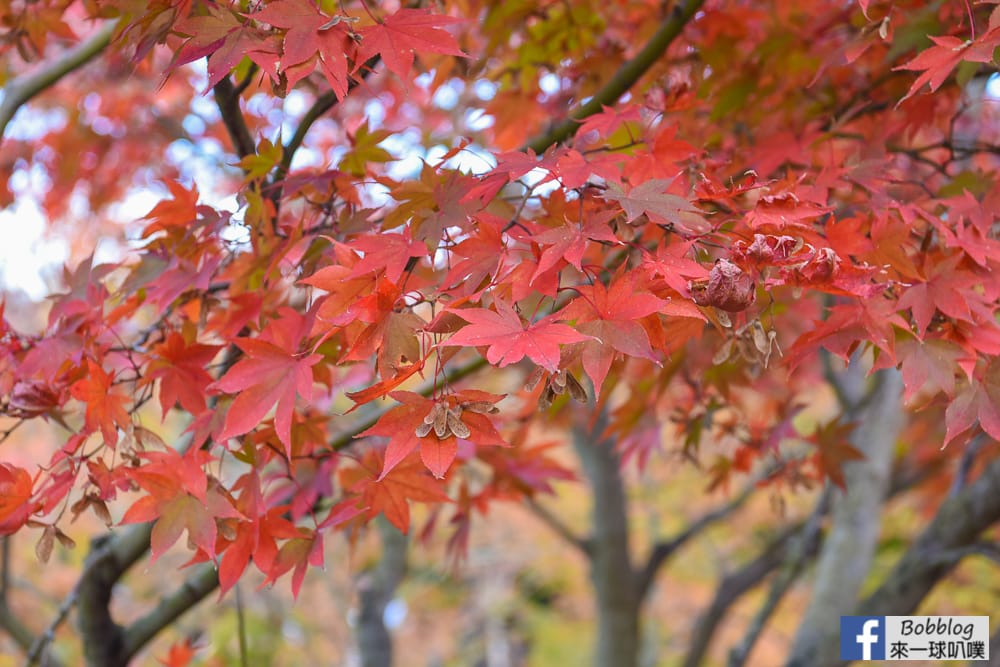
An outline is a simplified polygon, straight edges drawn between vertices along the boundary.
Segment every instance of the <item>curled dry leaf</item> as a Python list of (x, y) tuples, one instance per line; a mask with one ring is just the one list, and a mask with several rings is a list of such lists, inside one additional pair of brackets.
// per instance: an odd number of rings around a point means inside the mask
[(712, 306), (722, 311), (739, 312), (748, 309), (756, 301), (756, 284), (751, 275), (735, 264), (724, 258), (718, 260), (709, 275), (708, 279), (689, 282), (688, 287), (694, 301), (700, 306)]

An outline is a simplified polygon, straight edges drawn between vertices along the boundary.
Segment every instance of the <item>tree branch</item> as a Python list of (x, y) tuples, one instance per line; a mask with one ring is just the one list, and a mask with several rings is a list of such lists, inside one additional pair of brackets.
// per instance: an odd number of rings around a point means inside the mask
[[(335, 106), (339, 101), (334, 91), (330, 90), (317, 98), (301, 119), (291, 139), (284, 145), (281, 160), (272, 180), (272, 184), (279, 183), (289, 171), (295, 154), (301, 146), (313, 124), (323, 115)], [(363, 65), (362, 81), (373, 72), (381, 57), (376, 55)], [(348, 85), (348, 94), (360, 84), (352, 78)]]
[(85, 562), (85, 568), (77, 585), (78, 623), (83, 640), (84, 654), (88, 664), (109, 667), (123, 667), (128, 663), (124, 653), (124, 629), (115, 622), (110, 613), (110, 603), (113, 586), (128, 569), (144, 555), (149, 548), (152, 524), (140, 524), (132, 527), (123, 533), (102, 536), (92, 541), (91, 552)]
[(589, 557), (590, 553), (590, 547), (587, 540), (577, 535), (556, 515), (532, 498), (525, 499), (525, 506), (538, 518), (544, 523), (565, 542), (584, 555)]
[(360, 609), (357, 624), (357, 637), (362, 667), (391, 667), (393, 660), (393, 643), (384, 619), (386, 606), (393, 598), (406, 573), (409, 538), (381, 515), (375, 521), (382, 544), (380, 559), (373, 569), (359, 576), (357, 585)]
[[(119, 652), (126, 662), (162, 630), (205, 597), (219, 585), (217, 571), (210, 565), (194, 573), (175, 592), (164, 598), (154, 610), (127, 628), (122, 628), (111, 620), (109, 606), (111, 585), (148, 550), (152, 524), (143, 524), (124, 534), (102, 537), (108, 543), (100, 547), (116, 554), (112, 560), (122, 566), (106, 572), (102, 569), (86, 570), (80, 580), (93, 579), (100, 573), (100, 579), (91, 582), (87, 590), (93, 601), (88, 601), (88, 609), (100, 607), (94, 614), (101, 622), (88, 631), (81, 628), (84, 637), (103, 636), (86, 634), (99, 628), (116, 636), (120, 645)], [(385, 411), (381, 410), (330, 444), (334, 450), (343, 449), (352, 444), (356, 435), (374, 425)], [(449, 383), (456, 382), (486, 365), (485, 359), (477, 359), (449, 374), (447, 379)], [(433, 391), (433, 384), (428, 384), (418, 390), (421, 394), (428, 395)], [(93, 662), (89, 664), (111, 665), (118, 664), (113, 662)], [(106, 585), (105, 596), (100, 598), (102, 582)], [(83, 615), (84, 603), (81, 598), (80, 609)], [(96, 604), (103, 599), (103, 606)]]
[(0, 626), (27, 655), (29, 665), (33, 664), (38, 658), (44, 655), (46, 667), (60, 667), (61, 663), (45, 649), (51, 639), (49, 635), (62, 620), (64, 615), (44, 633), (37, 637), (33, 636), (33, 632), (20, 622), (8, 605), (8, 595), (10, 591), (10, 561), (11, 557), (10, 548), (10, 536), (0, 537)]
[[(762, 583), (765, 578), (785, 561), (789, 542), (797, 535), (801, 534), (805, 523), (803, 522), (785, 529), (771, 541), (759, 555), (722, 579), (711, 603), (698, 620), (692, 633), (692, 637), (682, 667), (696, 667), (701, 664), (718, 627), (725, 617), (730, 607), (746, 593)], [(818, 550), (822, 540), (822, 534), (817, 532), (814, 539), (806, 543), (806, 557), (813, 558)]]
[(17, 645), (22, 650), (27, 654), (30, 650), (35, 640), (33, 633), (17, 618), (6, 604), (0, 602), (0, 626), (11, 638)]
[(673, 554), (690, 540), (715, 523), (725, 518), (743, 506), (757, 488), (754, 484), (750, 484), (738, 495), (722, 506), (704, 515), (687, 526), (679, 533), (671, 539), (659, 542), (653, 547), (643, 568), (637, 574), (637, 585), (640, 599), (644, 599), (648, 595), (656, 576), (658, 570)]
[(4, 86), (4, 94), (0, 109), (0, 143), (8, 124), (19, 109), (33, 97), (58, 82), (63, 77), (86, 64), (102, 52), (106, 48), (117, 25), (117, 21), (108, 21), (86, 40), (64, 54), (60, 59), (49, 63), (34, 72), (16, 79)]
[(959, 493), (966, 485), (977, 455), (983, 445), (986, 441), (986, 434), (980, 431), (965, 448), (962, 453), (952, 484), (949, 491), (949, 495), (953, 496)]
[[(758, 556), (735, 571), (725, 576), (717, 588), (712, 602), (697, 622), (682, 667), (696, 667), (701, 664), (718, 627), (725, 617), (729, 608), (747, 592), (762, 583), (765, 577), (787, 560), (787, 550), (792, 539), (803, 532), (806, 523), (804, 521), (787, 528), (771, 541)], [(926, 479), (928, 475), (928, 468), (914, 470), (904, 465), (894, 470), (889, 495), (894, 496), (910, 489)], [(822, 545), (823, 535), (817, 531), (814, 539), (806, 541), (806, 558), (814, 558)]]
[(156, 607), (144, 616), (133, 623), (123, 632), (123, 653), (127, 661), (135, 656), (154, 636), (203, 599), (218, 586), (218, 574), (213, 564), (205, 563), (197, 566), (194, 571), (177, 590), (160, 600)]
[(532, 149), (537, 153), (542, 153), (552, 145), (563, 141), (574, 135), (579, 125), (579, 121), (601, 111), (603, 106), (611, 106), (640, 79), (664, 53), (676, 37), (680, 35), (684, 27), (694, 16), (703, 4), (705, 0), (686, 0), (673, 8), (661, 26), (638, 54), (631, 60), (622, 65), (607, 83), (586, 103), (577, 108), (564, 120), (553, 127), (543, 134), (529, 141), (526, 147)]
[(851, 433), (850, 441), (866, 458), (843, 464), (846, 492), (838, 493), (833, 502), (832, 523), (817, 564), (812, 597), (797, 631), (791, 654), (793, 662), (802, 660), (811, 665), (826, 665), (839, 655), (839, 616), (849, 614), (856, 603), (860, 589), (869, 573), (878, 542), (883, 506), (889, 490), (895, 444), (903, 424), (902, 383), (900, 372), (895, 369), (884, 369), (876, 373), (868, 391), (855, 405), (855, 409), (847, 418), (857, 420), (859, 426)]
[(64, 623), (76, 603), (78, 590), (74, 588), (61, 604), (55, 618), (44, 631), (34, 641), (28, 651), (26, 667), (31, 667), (40, 661), (46, 667), (53, 667), (53, 657), (47, 653), (48, 646), (54, 639), (58, 627)]
[(577, 424), (572, 428), (572, 440), (592, 493), (592, 533), (589, 540), (590, 572), (594, 588), (598, 613), (597, 649), (594, 664), (604, 666), (637, 664), (640, 643), (639, 614), (640, 601), (636, 587), (636, 576), (630, 553), (628, 503), (620, 468), (620, 458), (613, 441), (599, 437), (606, 427), (606, 416), (601, 414), (592, 428), (587, 429)]
[[(957, 565), (959, 555), (978, 553), (978, 549), (962, 550), (976, 543), (979, 535), (1000, 519), (1000, 458), (990, 463), (979, 477), (960, 492), (944, 501), (928, 525), (885, 578), (880, 586), (859, 604), (853, 614), (878, 616), (911, 614), (936, 584)], [(788, 667), (815, 667), (816, 662), (805, 659), (798, 662), (789, 662)], [(845, 664), (838, 661), (831, 664)]]
[(819, 541), (822, 517), (827, 513), (831, 495), (829, 484), (825, 487), (814, 511), (806, 523), (797, 541), (792, 547), (786, 557), (783, 570), (772, 582), (767, 598), (753, 619), (742, 641), (731, 650), (727, 664), (730, 667), (743, 667), (761, 633), (783, 597), (805, 567), (810, 551), (810, 545)]
[(256, 153), (255, 144), (247, 126), (239, 104), (240, 96), (229, 77), (227, 76), (214, 86), (213, 91), (215, 99), (230, 138), (238, 155), (241, 159)]

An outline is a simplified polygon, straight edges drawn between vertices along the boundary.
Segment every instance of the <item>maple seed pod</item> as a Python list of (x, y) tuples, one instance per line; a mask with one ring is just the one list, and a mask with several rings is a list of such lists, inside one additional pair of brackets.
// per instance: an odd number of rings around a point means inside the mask
[(101, 499), (97, 497), (91, 497), (90, 505), (93, 509), (96, 516), (109, 528), (111, 528), (113, 524), (113, 520), (105, 502)]
[(480, 414), (497, 414), (501, 411), (494, 405), (487, 401), (473, 401), (466, 403), (460, 403), (460, 409)]
[(535, 367), (525, 384), (524, 389), (529, 392), (533, 391), (543, 377), (544, 371), (542, 367)]
[(442, 404), (437, 404), (443, 408), (439, 410), (435, 410), (435, 417), (433, 423), (433, 429), (436, 435), (440, 439), (446, 437), (448, 430), (448, 419), (449, 411), (444, 409)]
[(566, 385), (565, 378), (563, 378), (563, 383), (561, 384), (556, 381), (556, 376), (553, 377), (549, 385), (555, 395), (563, 395), (566, 391)]
[(230, 520), (224, 520), (216, 519), (216, 524), (218, 535), (229, 541), (235, 541), (239, 535), (235, 524), (237, 522)]
[(728, 338), (715, 354), (712, 360), (713, 365), (719, 365), (724, 363), (729, 360), (733, 353), (735, 344), (733, 338)]
[(767, 336), (759, 320), (754, 320), (752, 326), (752, 334), (754, 346), (763, 355), (769, 354), (769, 345)]
[(539, 397), (538, 402), (538, 408), (544, 410), (551, 406), (555, 398), (555, 394), (551, 385), (552, 384), (547, 384), (545, 388)]
[(54, 526), (46, 526), (41, 536), (35, 546), (35, 550), (36, 556), (41, 563), (48, 563), (52, 552), (56, 535)]
[(442, 403), (435, 403), (431, 410), (424, 418), (423, 423), (429, 425), (433, 424), (439, 419), (439, 415), (445, 410), (445, 405)]
[(456, 437), (463, 438), (468, 438), (471, 434), (470, 429), (460, 419), (460, 413), (454, 410), (447, 410), (447, 426)]
[(416, 428), (415, 432), (416, 436), (421, 438), (425, 437), (429, 434), (432, 429), (432, 423), (428, 423), (425, 421)]
[(584, 388), (575, 377), (575, 376), (567, 372), (566, 379), (566, 386), (571, 397), (579, 403), (587, 403), (587, 394)]
[(61, 529), (56, 528), (55, 537), (63, 547), (67, 549), (71, 549), (75, 548), (76, 544), (74, 540), (60, 530)]

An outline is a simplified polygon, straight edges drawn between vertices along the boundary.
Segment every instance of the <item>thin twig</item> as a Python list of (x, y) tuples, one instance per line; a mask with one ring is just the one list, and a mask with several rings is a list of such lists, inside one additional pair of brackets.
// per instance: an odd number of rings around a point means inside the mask
[[(35, 639), (28, 653), (25, 667), (33, 667), (46, 652), (47, 646), (54, 640), (55, 634), (59, 627), (67, 619), (77, 600), (77, 589), (75, 586), (61, 604), (55, 617), (46, 630)], [(45, 664), (51, 667), (51, 660), (46, 660)]]
[(640, 598), (644, 598), (648, 593), (659, 569), (672, 555), (690, 540), (717, 522), (725, 518), (743, 506), (757, 488), (755, 484), (751, 483), (738, 495), (733, 498), (726, 504), (711, 511), (689, 524), (685, 528), (672, 538), (658, 542), (651, 550), (644, 567), (637, 574), (637, 582)]
[(526, 498), (525, 505), (531, 512), (551, 529), (568, 544), (582, 553), (589, 557), (590, 547), (585, 539), (576, 535), (558, 516), (554, 514), (548, 509), (541, 505), (534, 498)]
[(235, 591), (238, 639), (239, 647), (240, 663), (241, 667), (248, 667), (248, 647), (245, 622), (244, 610), (242, 594), (240, 585), (237, 582), (234, 587)]
[(11, 555), (10, 542), (11, 536), (5, 536), (0, 539), (0, 605), (6, 605), (7, 601), (10, 584), (10, 559)]

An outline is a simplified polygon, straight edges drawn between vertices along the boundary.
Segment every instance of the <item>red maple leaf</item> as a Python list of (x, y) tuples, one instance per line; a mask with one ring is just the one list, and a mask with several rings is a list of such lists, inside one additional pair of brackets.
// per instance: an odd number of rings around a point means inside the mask
[(682, 295), (689, 296), (688, 284), (692, 281), (699, 281), (708, 278), (709, 269), (688, 257), (692, 242), (682, 242), (658, 246), (655, 254), (643, 253), (643, 261), (639, 268), (662, 278), (670, 288)]
[(608, 188), (602, 196), (604, 199), (618, 202), (626, 214), (628, 223), (645, 214), (654, 221), (673, 225), (680, 231), (690, 234), (703, 234), (711, 228), (702, 216), (702, 211), (682, 196), (665, 193), (672, 181), (664, 179), (651, 179), (626, 191), (613, 181), (608, 183)]
[(321, 567), (324, 562), (323, 540), (318, 533), (299, 528), (301, 535), (288, 540), (281, 546), (276, 555), (265, 580), (264, 585), (271, 583), (290, 570), (294, 570), (292, 576), (292, 588), (293, 596), (297, 598), (308, 566)]
[(912, 96), (926, 84), (930, 85), (931, 92), (936, 91), (945, 81), (955, 67), (964, 60), (987, 62), (989, 57), (983, 60), (983, 55), (973, 48), (974, 42), (964, 40), (951, 36), (929, 36), (934, 45), (925, 49), (907, 63), (894, 68), (894, 70), (922, 71), (900, 103)]
[(579, 342), (591, 339), (569, 326), (555, 322), (556, 317), (551, 315), (526, 326), (519, 315), (511, 305), (499, 298), (494, 300), (495, 311), (484, 309), (466, 309), (452, 311), (458, 316), (470, 323), (439, 345), (446, 346), (488, 346), (486, 357), (490, 363), (503, 367), (521, 360), (526, 356), (539, 365), (553, 372), (557, 371), (560, 358), (559, 344)]
[(545, 247), (531, 280), (532, 284), (540, 276), (550, 269), (563, 261), (567, 262), (578, 270), (582, 270), (581, 261), (591, 241), (604, 242), (615, 245), (623, 244), (609, 228), (607, 221), (612, 215), (594, 217), (582, 224), (568, 224), (544, 231), (531, 237), (533, 241)]
[(412, 392), (398, 391), (390, 394), (400, 405), (387, 411), (374, 426), (359, 434), (358, 437), (381, 436), (390, 438), (383, 465), (382, 475), (385, 475), (417, 448), (424, 464), (436, 477), (443, 478), (456, 457), (458, 449), (457, 439), (451, 430), (443, 430), (440, 434), (431, 429), (422, 435), (417, 434), (437, 403), (444, 401), (453, 410), (458, 408), (459, 418), (469, 432), (462, 438), (481, 446), (503, 446), (507, 444), (499, 434), (486, 414), (469, 411), (461, 412), (461, 402), (496, 403), (502, 396), (469, 390), (464, 390), (439, 401), (433, 400)]
[(287, 77), (287, 85), (290, 89), (298, 81), (312, 72), (313, 68), (301, 66), (314, 58), (318, 59), (324, 74), (337, 97), (343, 99), (347, 95), (349, 83), (347, 55), (353, 44), (346, 23), (321, 13), (315, 3), (308, 0), (276, 0), (250, 16), (254, 19), (287, 30), (283, 38), (282, 55), (280, 67)]
[(35, 508), (29, 501), (32, 495), (33, 487), (33, 481), (26, 470), (8, 463), (0, 463), (0, 536), (11, 535), (23, 526)]
[(451, 269), (441, 283), (443, 288), (457, 288), (461, 296), (470, 296), (485, 287), (484, 282), (487, 278), (496, 276), (500, 271), (506, 254), (506, 247), (500, 225), (493, 219), (497, 216), (482, 214), (477, 216), (477, 233), (463, 240), (451, 250), (456, 258), (464, 258), (453, 262)]
[(276, 433), (290, 458), (292, 415), (297, 394), (307, 399), (311, 398), (313, 381), (312, 366), (321, 361), (321, 354), (299, 354), (300, 345), (309, 325), (305, 318), (290, 309), (283, 309), (283, 316), (271, 322), (259, 338), (243, 338), (233, 341), (247, 355), (212, 386), (224, 392), (237, 394), (227, 414), (223, 431), (217, 436), (220, 440), (244, 434), (258, 426), (270, 409), (277, 404), (274, 420)]
[(454, 37), (441, 26), (462, 22), (458, 18), (432, 13), (428, 10), (402, 8), (379, 23), (360, 29), (362, 38), (355, 65), (355, 71), (374, 56), (380, 55), (389, 70), (401, 78), (406, 79), (412, 66), (415, 51), (430, 52), (465, 57)]
[(217, 530), (216, 519), (242, 517), (216, 483), (211, 485), (202, 467), (213, 458), (207, 452), (191, 449), (183, 456), (173, 449), (162, 452), (142, 452), (138, 455), (149, 463), (128, 471), (128, 476), (148, 493), (130, 506), (121, 520), (122, 524), (155, 521), (150, 540), (151, 559), (155, 562), (187, 530), (190, 542), (210, 556), (215, 554)]
[(163, 417), (177, 402), (184, 409), (194, 414), (199, 414), (206, 408), (205, 391), (213, 379), (204, 368), (212, 361), (220, 347), (196, 343), (189, 343), (180, 332), (171, 332), (164, 341), (154, 346), (152, 350), (152, 358), (140, 382), (140, 386), (149, 385), (159, 378), (160, 382), (159, 396)]
[(945, 446), (957, 436), (968, 429), (978, 420), (980, 428), (993, 438), (1000, 440), (1000, 359), (995, 358), (990, 361), (981, 375), (976, 377), (963, 388), (948, 406), (945, 416), (946, 427)]
[(157, 658), (158, 662), (167, 667), (187, 667), (191, 663), (198, 648), (190, 637), (171, 645), (165, 658)]
[(131, 422), (126, 406), (130, 399), (114, 387), (112, 377), (99, 365), (88, 359), (86, 377), (74, 383), (70, 388), (71, 395), (86, 404), (85, 427), (89, 433), (99, 430), (108, 445), (114, 446), (118, 440), (117, 427), (127, 430)]
[(394, 466), (390, 471), (379, 474), (384, 465), (378, 452), (372, 450), (366, 455), (363, 468), (348, 468), (341, 472), (341, 483), (346, 489), (361, 495), (361, 503), (367, 507), (367, 514), (370, 519), (381, 513), (402, 532), (408, 533), (410, 516), (409, 502), (443, 503), (449, 501), (443, 482), (433, 477), (416, 455), (411, 455)]
[(636, 277), (634, 273), (620, 272), (607, 287), (598, 282), (592, 285), (582, 285), (575, 288), (580, 295), (558, 314), (564, 319), (577, 321), (576, 329), (581, 333), (589, 335), (593, 338), (582, 343), (584, 367), (594, 384), (598, 396), (616, 352), (635, 357), (655, 360), (646, 331), (637, 320), (662, 310), (668, 302), (636, 287)]
[(174, 31), (191, 37), (178, 53), (174, 66), (179, 66), (208, 55), (208, 89), (212, 88), (231, 72), (245, 56), (250, 56), (265, 70), (271, 69), (268, 56), (262, 52), (262, 38), (258, 31), (240, 20), (236, 14), (229, 10), (211, 4), (206, 15), (188, 17), (174, 25)]
[(924, 336), (936, 311), (954, 319), (974, 322), (971, 307), (975, 307), (984, 317), (991, 317), (989, 309), (982, 305), (982, 298), (973, 289), (982, 284), (982, 279), (970, 271), (958, 269), (964, 257), (964, 253), (956, 252), (953, 256), (945, 258), (925, 256), (924, 269), (927, 275), (926, 282), (913, 284), (902, 294), (896, 306), (900, 309), (911, 309), (919, 335)]
[(967, 357), (967, 353), (956, 343), (945, 339), (932, 339), (921, 341), (911, 337), (905, 337), (897, 342), (896, 348), (905, 390), (904, 395), (907, 402), (911, 402), (919, 394), (929, 400), (940, 392), (950, 396), (954, 393), (956, 371), (970, 362), (974, 365), (974, 358)]
[(415, 258), (428, 256), (427, 244), (422, 241), (413, 241), (408, 227), (404, 234), (386, 233), (375, 236), (361, 236), (351, 241), (348, 246), (362, 252), (363, 256), (354, 266), (350, 278), (358, 277), (373, 271), (383, 271), (386, 278), (394, 284), (398, 284), (406, 266)]
[(818, 451), (815, 457), (815, 463), (821, 475), (827, 478), (842, 489), (846, 489), (846, 485), (842, 466), (849, 461), (865, 459), (865, 455), (849, 443), (849, 436), (856, 426), (852, 423), (846, 423), (835, 420), (819, 426), (810, 439), (817, 446)]

